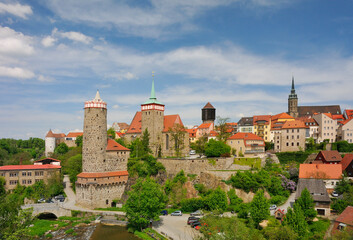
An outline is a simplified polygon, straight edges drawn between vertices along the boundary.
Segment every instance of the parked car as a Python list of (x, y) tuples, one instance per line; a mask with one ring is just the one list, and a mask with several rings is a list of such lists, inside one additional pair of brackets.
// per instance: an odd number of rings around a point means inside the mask
[(190, 213), (190, 216), (203, 216), (203, 212), (201, 210), (197, 210), (197, 211)]
[(194, 150), (190, 150), (189, 155), (195, 155), (196, 153), (196, 151)]
[(197, 226), (201, 226), (201, 222), (200, 221), (196, 221), (194, 222), (193, 222), (189, 225), (194, 228)]
[(270, 208), (270, 210), (276, 210), (277, 208), (277, 206), (275, 205), (271, 205)]
[(54, 199), (61, 202), (64, 202), (65, 198), (63, 195), (57, 195), (59, 196), (55, 196)]
[(192, 223), (200, 220), (200, 218), (194, 217), (189, 217), (187, 221), (187, 224), (190, 225)]
[(330, 194), (334, 197), (338, 197), (340, 195), (335, 191), (334, 191)]
[(46, 202), (45, 198), (42, 198), (37, 201), (39, 203), (45, 203)]
[(54, 203), (53, 199), (51, 198), (49, 198), (44, 202), (49, 203)]
[(182, 212), (180, 211), (173, 211), (175, 212), (171, 213), (171, 216), (182, 216)]
[(166, 210), (162, 210), (161, 213), (161, 215), (168, 215), (168, 211)]

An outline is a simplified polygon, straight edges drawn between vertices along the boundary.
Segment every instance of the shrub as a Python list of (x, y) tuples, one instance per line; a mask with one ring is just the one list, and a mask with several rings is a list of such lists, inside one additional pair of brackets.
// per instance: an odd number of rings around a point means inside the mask
[(298, 152), (284, 152), (276, 153), (277, 156), (281, 164), (286, 164), (293, 161), (299, 163), (303, 163), (307, 158), (310, 153), (301, 151), (296, 151)]
[(199, 209), (203, 209), (204, 207), (204, 200), (200, 198), (193, 198), (189, 199), (183, 199), (180, 203), (181, 207), (181, 211), (186, 212), (193, 212)]

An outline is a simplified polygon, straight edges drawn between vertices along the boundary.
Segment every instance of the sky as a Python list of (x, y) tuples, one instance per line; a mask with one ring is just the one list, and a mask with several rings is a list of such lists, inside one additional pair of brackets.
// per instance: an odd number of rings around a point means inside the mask
[(140, 111), (140, 105), (150, 97), (153, 70), (157, 100), (165, 104), (165, 114), (179, 114), (185, 126), (201, 125), (201, 109), (209, 101), (216, 109), (216, 115), (236, 123), (241, 117), (265, 114), (275, 114), (287, 111), (287, 102), (293, 75), (300, 105), (340, 105), (342, 110), (353, 108), (353, 1), (311, 0), (127, 0), (123, 1), (109, 0), (30, 0), (24, 1), (0, 0), (0, 138), (27, 139), (31, 137), (44, 138), (48, 130), (66, 133), (83, 129), (83, 102), (93, 99), (98, 88), (102, 99), (108, 104), (108, 125), (117, 122), (130, 123), (136, 111)]

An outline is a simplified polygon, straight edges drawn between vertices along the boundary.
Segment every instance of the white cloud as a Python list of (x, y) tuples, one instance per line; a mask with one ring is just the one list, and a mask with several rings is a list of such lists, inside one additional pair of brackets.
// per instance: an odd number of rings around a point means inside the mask
[(56, 39), (51, 36), (46, 36), (48, 37), (43, 38), (41, 42), (43, 46), (48, 47), (53, 46), (56, 40)]
[(54, 78), (47, 76), (39, 75), (38, 78), (39, 81), (42, 82), (53, 82), (54, 80)]
[(75, 32), (71, 31), (72, 32), (64, 32), (60, 33), (62, 37), (75, 41), (80, 42), (87, 44), (89, 44), (92, 40), (92, 38), (83, 34), (79, 32)]
[(26, 36), (19, 32), (17, 32), (10, 28), (6, 27), (1, 27), (0, 25), (0, 54), (13, 55), (30, 55), (34, 53), (34, 49), (31, 44), (32, 42), (32, 38), (28, 36)]
[(23, 79), (29, 79), (35, 77), (35, 75), (32, 71), (24, 69), (17, 67), (12, 67), (14, 68), (8, 67), (0, 66), (0, 76), (7, 77)]
[(9, 13), (13, 15), (17, 16), (24, 19), (27, 19), (28, 16), (33, 14), (31, 7), (28, 5), (22, 5), (18, 3), (13, 4), (9, 4), (1, 3), (0, 1), (0, 13)]

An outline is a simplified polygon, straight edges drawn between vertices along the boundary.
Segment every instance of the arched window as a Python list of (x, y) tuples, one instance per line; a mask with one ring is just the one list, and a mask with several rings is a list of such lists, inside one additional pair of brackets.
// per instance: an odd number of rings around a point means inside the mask
[(166, 148), (168, 151), (169, 147), (169, 136), (170, 135), (166, 134)]

